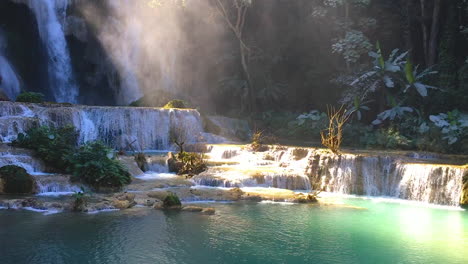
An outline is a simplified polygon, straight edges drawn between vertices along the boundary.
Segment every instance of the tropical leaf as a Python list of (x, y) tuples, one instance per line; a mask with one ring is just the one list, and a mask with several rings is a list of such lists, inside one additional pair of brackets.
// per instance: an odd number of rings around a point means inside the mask
[(405, 66), (405, 75), (408, 82), (408, 83), (412, 85), (415, 81), (415, 79), (413, 71), (413, 66), (410, 60), (407, 60)]
[(426, 85), (423, 84), (418, 82), (416, 82), (413, 84), (416, 89), (421, 96), (426, 97), (428, 94)]

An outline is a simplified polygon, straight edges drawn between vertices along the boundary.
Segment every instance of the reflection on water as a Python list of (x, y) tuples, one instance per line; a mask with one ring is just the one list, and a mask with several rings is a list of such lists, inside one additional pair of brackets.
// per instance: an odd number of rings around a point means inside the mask
[(193, 213), (164, 212), (145, 208), (137, 208), (125, 211), (94, 214), (78, 214), (64, 213), (45, 216), (34, 212), (0, 210), (0, 240), (2, 244), (0, 248), (1, 263), (194, 263), (468, 263), (468, 212), (462, 211), (446, 210), (357, 199), (346, 199), (345, 203), (366, 208), (365, 210), (327, 206), (300, 205), (296, 204), (252, 203), (208, 204), (217, 208), (216, 216), (206, 216)]

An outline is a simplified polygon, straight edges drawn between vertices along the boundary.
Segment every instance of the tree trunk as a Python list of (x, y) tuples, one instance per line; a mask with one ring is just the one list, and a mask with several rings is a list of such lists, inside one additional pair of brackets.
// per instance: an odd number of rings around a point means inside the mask
[(429, 42), (428, 47), (428, 60), (427, 62), (428, 66), (432, 66), (436, 63), (437, 53), (438, 39), (440, 23), (440, 17), (441, 1), (439, 0), (434, 0), (434, 6), (432, 18), (431, 33)]
[(421, 12), (421, 17), (420, 22), (422, 27), (423, 41), (423, 48), (425, 63), (428, 64), (428, 59), (429, 55), (428, 48), (428, 40), (429, 38), (428, 33), (428, 29), (426, 21), (426, 0), (420, 0)]
[(254, 112), (256, 111), (255, 100), (255, 92), (253, 88), (253, 87), (249, 70), (248, 61), (248, 57), (247, 59), (248, 54), (242, 42), (240, 42), (240, 47), (241, 63), (244, 74), (247, 82), (248, 90), (247, 96), (248, 104), (248, 110)]

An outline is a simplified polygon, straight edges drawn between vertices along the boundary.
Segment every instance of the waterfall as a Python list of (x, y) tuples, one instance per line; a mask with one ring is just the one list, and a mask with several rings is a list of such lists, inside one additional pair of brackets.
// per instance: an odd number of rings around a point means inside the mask
[(310, 177), (313, 187), (330, 192), (371, 196), (381, 196), (419, 201), (429, 203), (458, 206), (462, 190), (462, 179), (464, 174), (468, 173), (468, 169), (460, 166), (445, 164), (432, 164), (416, 163), (421, 161), (397, 156), (363, 156), (351, 154), (344, 154), (339, 156), (330, 154), (318, 153), (311, 158), (307, 173)]
[(65, 36), (60, 19), (65, 19), (68, 0), (29, 0), (29, 6), (32, 10), (36, 18), (40, 35), (43, 43), (46, 48), (49, 60), (48, 65), (49, 82), (55, 101), (60, 102), (77, 103), (78, 99), (78, 87), (74, 79), (71, 63), (71, 59), (69, 53)]
[(211, 166), (207, 171), (192, 178), (196, 184), (203, 185), (225, 187), (271, 187), (295, 190), (308, 190), (312, 189), (335, 193), (397, 198), (444, 205), (459, 206), (462, 189), (462, 177), (468, 173), (468, 168), (461, 166), (446, 164), (426, 164), (427, 160), (410, 157), (406, 155), (383, 155), (379, 153), (362, 155), (349, 153), (336, 155), (322, 149), (303, 148), (272, 146), (266, 152), (251, 152), (247, 146), (231, 145), (211, 145), (207, 154), (208, 162)]
[(210, 139), (203, 131), (202, 121), (200, 115), (196, 110), (122, 107), (73, 106), (57, 106), (45, 107), (38, 105), (7, 102), (0, 102), (0, 142), (10, 142), (15, 139), (18, 134), (38, 125), (44, 125), (56, 127), (62, 127), (66, 125), (73, 125), (79, 133), (79, 145), (89, 141), (99, 140), (116, 149), (137, 150), (160, 150), (169, 149), (173, 146), (170, 139), (171, 133), (178, 133), (180, 137), (185, 139), (186, 144), (205, 142)]
[(37, 189), (37, 194), (41, 196), (53, 196), (66, 195), (81, 191), (80, 186), (71, 184), (69, 176), (52, 174), (50, 175), (33, 175), (36, 183)]
[(231, 145), (210, 145), (207, 155), (208, 159), (208, 163), (213, 165), (205, 172), (192, 178), (196, 184), (201, 185), (224, 187), (268, 187), (295, 190), (311, 190), (310, 180), (304, 172), (308, 164), (308, 153), (300, 157), (297, 157), (295, 148), (277, 149), (271, 149), (265, 152), (251, 152), (245, 146)]
[(20, 92), (20, 82), (17, 75), (14, 70), (5, 56), (6, 42), (3, 36), (3, 33), (0, 29), (0, 90), (3, 90), (10, 100), (15, 100), (17, 96)]

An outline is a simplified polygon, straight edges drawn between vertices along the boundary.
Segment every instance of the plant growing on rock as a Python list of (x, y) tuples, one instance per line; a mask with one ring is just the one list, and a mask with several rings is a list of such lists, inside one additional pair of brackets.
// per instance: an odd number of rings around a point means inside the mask
[(72, 165), (72, 169), (75, 180), (80, 180), (99, 190), (103, 188), (119, 188), (131, 182), (131, 174), (123, 167), (119, 161), (112, 158), (112, 154), (110, 149), (100, 142), (91, 142), (93, 143), (88, 143), (78, 149), (74, 154), (70, 156), (70, 161)]
[(62, 128), (54, 128), (44, 126), (27, 130), (26, 134), (19, 134), (17, 139), (13, 143), (14, 146), (26, 148), (34, 150), (36, 155), (46, 163), (50, 167), (62, 173), (70, 173), (74, 176), (74, 180), (81, 181), (97, 189), (104, 188), (119, 188), (126, 184), (130, 183), (131, 179), (129, 172), (124, 168), (118, 160), (113, 159), (112, 154), (110, 149), (100, 142), (90, 142), (79, 148), (76, 147), (77, 135), (75, 128), (71, 126), (67, 126)]
[(43, 103), (44, 101), (44, 94), (40, 93), (30, 92), (24, 92), (20, 94), (19, 94), (16, 99), (16, 102), (35, 103)]
[(168, 102), (163, 108), (169, 109), (174, 108), (184, 109), (189, 108), (186, 102), (182, 100), (175, 99)]
[(163, 203), (163, 208), (168, 209), (180, 209), (182, 204), (178, 196), (175, 194), (171, 192), (164, 198)]
[(329, 124), (326, 130), (321, 132), (321, 138), (322, 144), (336, 154), (340, 154), (340, 147), (342, 142), (343, 132), (343, 127), (350, 118), (350, 114), (344, 108), (342, 105), (337, 111), (334, 107), (327, 107), (328, 112)]
[(67, 172), (70, 166), (70, 163), (67, 157), (74, 152), (78, 134), (73, 126), (66, 126), (62, 128), (56, 128), (44, 126), (39, 127), (28, 130), (25, 134), (19, 133), (17, 139), (12, 143), (15, 146), (34, 150), (37, 156), (43, 160), (47, 165), (62, 172)]

